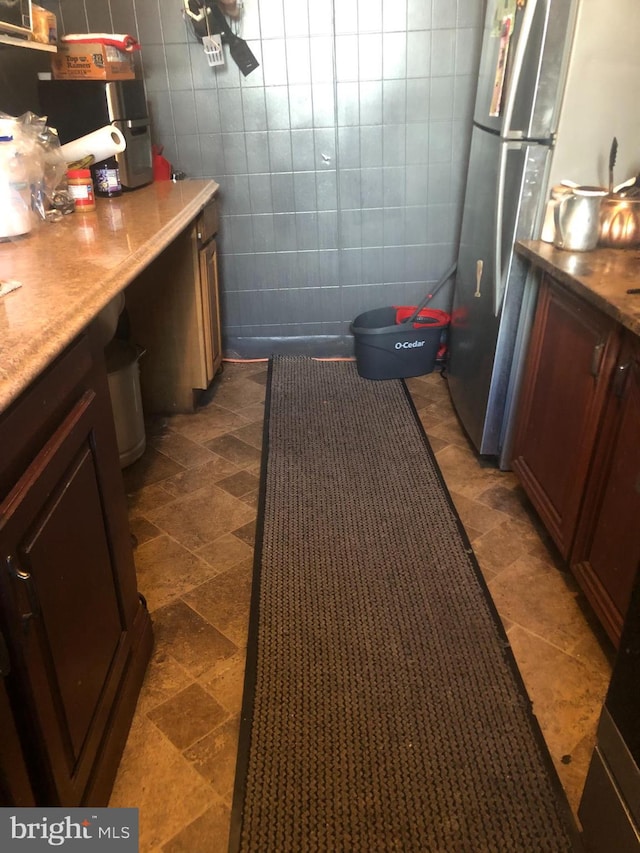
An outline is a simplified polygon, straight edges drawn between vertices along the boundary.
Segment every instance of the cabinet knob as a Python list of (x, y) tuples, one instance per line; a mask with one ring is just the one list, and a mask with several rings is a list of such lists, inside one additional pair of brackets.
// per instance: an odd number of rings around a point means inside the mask
[(618, 398), (622, 397), (624, 393), (628, 371), (631, 365), (630, 361), (617, 366), (615, 372), (613, 382), (613, 391)]
[(592, 355), (591, 374), (596, 379), (599, 377), (604, 349), (604, 342), (599, 342), (594, 347)]

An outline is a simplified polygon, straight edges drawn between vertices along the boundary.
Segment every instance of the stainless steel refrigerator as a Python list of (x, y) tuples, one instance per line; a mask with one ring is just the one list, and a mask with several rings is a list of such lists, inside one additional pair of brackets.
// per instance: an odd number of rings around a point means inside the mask
[(513, 252), (516, 239), (539, 238), (551, 186), (565, 178), (579, 183), (608, 185), (608, 154), (614, 135), (618, 140), (617, 174), (621, 181), (640, 171), (640, 100), (636, 94), (640, 75), (640, 52), (636, 43), (640, 29), (640, 1), (629, 0), (488, 0), (483, 38), (449, 340), (448, 377), (453, 403), (465, 430), (480, 454), (497, 457), (501, 468), (509, 468), (511, 434), (529, 329), (535, 303), (535, 284), (522, 261)]

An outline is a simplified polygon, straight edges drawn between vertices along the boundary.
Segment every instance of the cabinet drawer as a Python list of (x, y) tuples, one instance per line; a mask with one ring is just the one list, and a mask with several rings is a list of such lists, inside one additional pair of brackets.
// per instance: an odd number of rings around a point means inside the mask
[(197, 218), (196, 227), (198, 240), (200, 245), (206, 244), (210, 239), (216, 235), (219, 225), (218, 212), (218, 208), (216, 199), (212, 199), (204, 208)]

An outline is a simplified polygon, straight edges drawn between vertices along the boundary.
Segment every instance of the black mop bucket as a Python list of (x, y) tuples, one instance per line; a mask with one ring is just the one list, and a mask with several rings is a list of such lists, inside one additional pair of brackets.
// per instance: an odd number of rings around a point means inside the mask
[(427, 374), (433, 371), (443, 339), (450, 321), (450, 315), (441, 310), (425, 310), (425, 306), (456, 271), (455, 263), (439, 281), (433, 291), (417, 307), (408, 309), (396, 306), (391, 306), (367, 311), (355, 318), (350, 327), (355, 343), (356, 364), (359, 375), (364, 378), (377, 380), (405, 378)]

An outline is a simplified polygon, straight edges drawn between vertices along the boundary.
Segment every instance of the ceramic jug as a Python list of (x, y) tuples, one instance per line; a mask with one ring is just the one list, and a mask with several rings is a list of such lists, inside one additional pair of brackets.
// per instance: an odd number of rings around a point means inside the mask
[(570, 251), (589, 251), (596, 247), (599, 237), (601, 200), (606, 195), (606, 191), (598, 188), (584, 188), (576, 187), (570, 194), (563, 197), (556, 204), (554, 210), (555, 234), (554, 245), (558, 248)]

